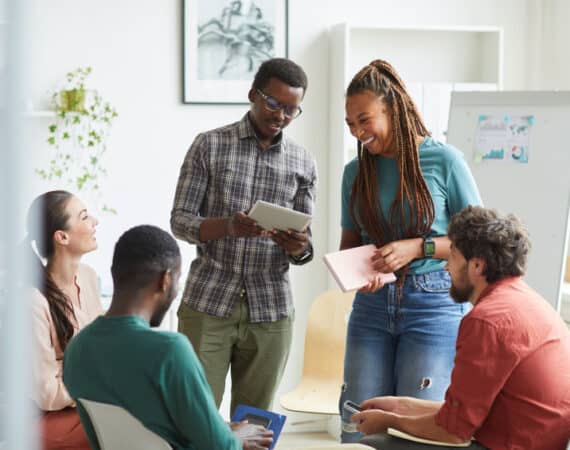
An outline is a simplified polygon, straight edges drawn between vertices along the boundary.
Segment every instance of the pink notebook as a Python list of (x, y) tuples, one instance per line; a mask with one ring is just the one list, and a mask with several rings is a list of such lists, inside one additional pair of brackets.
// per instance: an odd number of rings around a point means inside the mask
[(376, 277), (381, 277), (385, 283), (390, 283), (396, 281), (395, 273), (380, 273), (375, 271), (372, 267), (371, 259), (377, 249), (374, 244), (367, 245), (330, 253), (326, 254), (323, 258), (325, 263), (341, 289), (345, 292), (359, 289), (368, 284), (368, 282)]

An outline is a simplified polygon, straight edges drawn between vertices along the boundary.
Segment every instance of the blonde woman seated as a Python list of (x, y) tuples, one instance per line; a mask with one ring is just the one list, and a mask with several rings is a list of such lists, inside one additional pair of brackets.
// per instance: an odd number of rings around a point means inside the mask
[(34, 255), (39, 264), (38, 275), (32, 284), (33, 333), (35, 348), (33, 371), (35, 386), (35, 402), (42, 412), (40, 420), (40, 434), (43, 449), (90, 449), (88, 441), (79, 419), (75, 406), (62, 381), (62, 359), (65, 348), (74, 335), (103, 312), (99, 297), (97, 277), (94, 270), (80, 262), (83, 255), (96, 249), (95, 230), (98, 220), (88, 214), (86, 207), (78, 198), (66, 191), (50, 191), (39, 196), (33, 201), (28, 214), (28, 239), (31, 251), (34, 242), (37, 251), (45, 260), (45, 265)]

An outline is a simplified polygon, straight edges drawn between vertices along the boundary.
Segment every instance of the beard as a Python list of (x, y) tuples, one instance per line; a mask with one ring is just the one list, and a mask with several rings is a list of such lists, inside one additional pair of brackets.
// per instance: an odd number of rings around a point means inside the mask
[(170, 304), (171, 303), (167, 303), (169, 304), (161, 305), (160, 309), (156, 310), (150, 320), (150, 326), (153, 327), (159, 327), (161, 324), (169, 308)]
[[(451, 286), (449, 290), (449, 294), (456, 303), (460, 304), (464, 303), (469, 302), (475, 287), (469, 280), (468, 271), (468, 266), (466, 261), (456, 272), (456, 276), (451, 276)], [(459, 286), (459, 282), (460, 282), (462, 286)]]
[(450, 295), (455, 302), (459, 304), (468, 302), (474, 290), (474, 286), (469, 283), (464, 287), (459, 287), (453, 284), (453, 281), (449, 291)]
[(154, 312), (150, 320), (150, 327), (156, 327), (160, 326), (176, 295), (176, 287), (174, 283), (172, 283), (168, 291), (165, 295), (163, 302), (160, 304)]

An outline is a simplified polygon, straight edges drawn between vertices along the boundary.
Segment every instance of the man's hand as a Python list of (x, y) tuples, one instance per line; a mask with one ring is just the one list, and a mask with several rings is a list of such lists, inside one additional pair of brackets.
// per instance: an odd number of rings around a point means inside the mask
[(284, 249), (290, 256), (299, 256), (305, 252), (309, 245), (309, 237), (307, 231), (297, 231), (290, 229), (287, 231), (283, 231), (275, 229), (269, 232), (268, 235), (271, 239)]
[(256, 237), (264, 234), (264, 230), (252, 219), (243, 212), (237, 212), (231, 217), (227, 219), (226, 226), (226, 235), (234, 237)]
[(435, 414), (439, 411), (443, 404), (441, 401), (435, 401), (406, 397), (385, 396), (383, 397), (376, 397), (365, 401), (360, 405), (363, 410), (374, 409), (378, 409), (404, 416), (415, 416), (429, 414)]
[(273, 432), (260, 425), (249, 424), (246, 420), (241, 422), (236, 422), (230, 423), (230, 427), (237, 438), (241, 440), (243, 450), (267, 450), (273, 442)]
[(404, 413), (407, 408), (405, 404), (407, 399), (406, 397), (385, 396), (381, 397), (377, 397), (369, 399), (363, 402), (360, 406), (363, 410), (375, 409), (379, 409), (388, 412), (392, 412), (400, 414)]
[(377, 409), (368, 409), (355, 414), (351, 417), (351, 421), (358, 423), (357, 430), (365, 434), (384, 433), (386, 432), (388, 427), (393, 427), (397, 417), (394, 413)]

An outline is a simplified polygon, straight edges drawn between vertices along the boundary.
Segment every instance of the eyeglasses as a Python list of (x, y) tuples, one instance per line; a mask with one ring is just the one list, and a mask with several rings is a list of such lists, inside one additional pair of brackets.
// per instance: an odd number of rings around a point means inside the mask
[(301, 106), (294, 106), (284, 105), (274, 98), (263, 93), (260, 89), (256, 89), (257, 93), (262, 97), (264, 101), (264, 105), (267, 110), (271, 112), (277, 112), (283, 110), (285, 117), (290, 119), (294, 119), (298, 117), (302, 112)]

